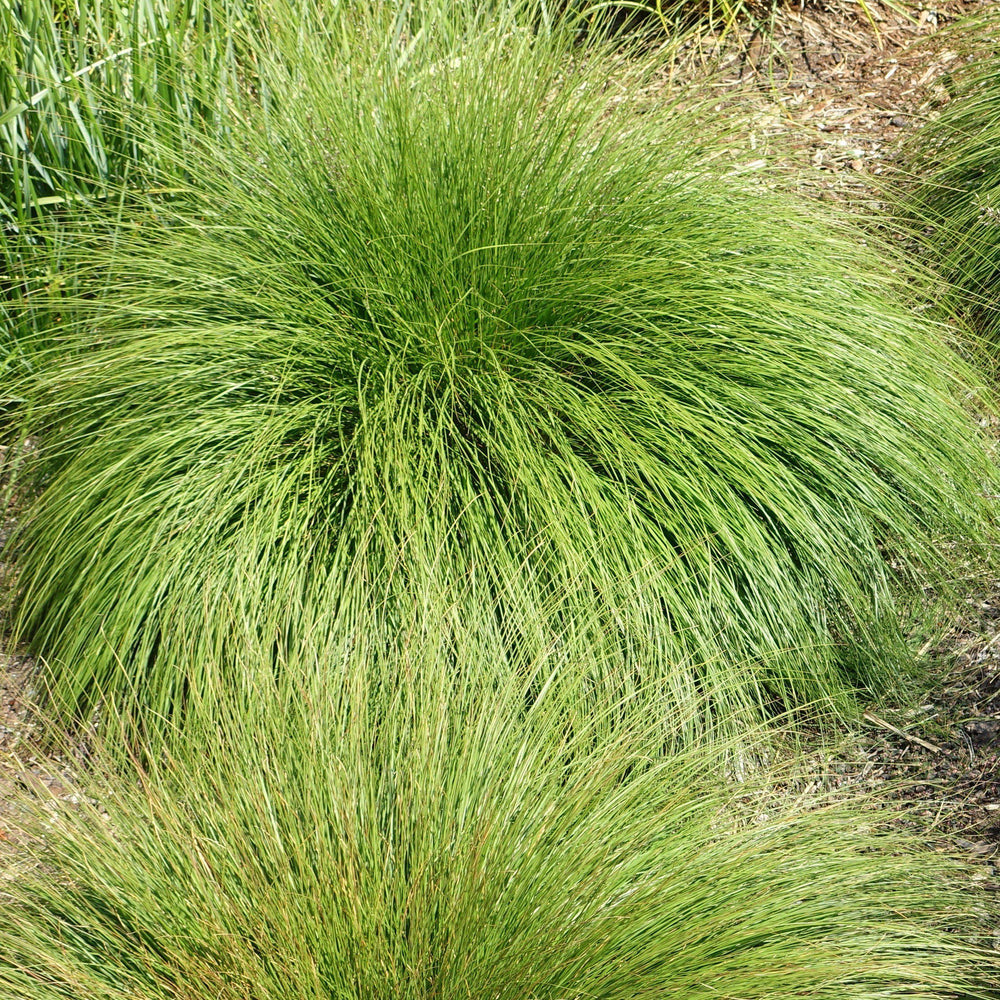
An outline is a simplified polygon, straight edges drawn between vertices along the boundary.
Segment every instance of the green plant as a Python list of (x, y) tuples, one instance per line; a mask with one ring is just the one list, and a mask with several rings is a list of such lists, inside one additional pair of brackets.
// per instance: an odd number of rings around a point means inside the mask
[[(184, 143), (191, 130), (214, 127), (231, 91), (242, 86), (248, 69), (239, 59), (231, 31), (247, 10), (236, 1), (206, 4), (198, 0), (145, 0), (127, 5), (100, 0), (1, 0), (0, 5), (0, 185), (0, 218), (23, 227), (37, 214), (73, 202), (104, 198), (126, 178), (151, 183), (159, 177), (162, 160), (157, 151)], [(149, 134), (154, 120), (158, 126), (155, 137)]]
[(144, 0), (134, 3), (113, 3), (108, 0), (0, 0), (0, 322), (0, 375), (20, 360), (21, 327), (32, 325), (29, 296), (62, 293), (60, 220), (67, 206), (104, 200), (126, 180), (133, 186), (170, 186), (159, 151), (181, 146), (193, 132), (217, 127), (229, 94), (252, 78), (252, 68), (242, 62), (229, 29), (250, 13), (246, 4), (231, 0), (210, 4), (195, 0)]
[(52, 1000), (222, 1000), (498, 998), (637, 1000), (800, 997), (826, 1000), (983, 998), (997, 971), (987, 952), (975, 952), (974, 896), (958, 891), (961, 867), (904, 835), (879, 830), (879, 815), (864, 804), (830, 805), (786, 769), (778, 791), (762, 775), (739, 782), (723, 777), (726, 748), (667, 757), (646, 708), (626, 701), (596, 713), (579, 699), (579, 674), (621, 670), (617, 657), (597, 666), (588, 651), (567, 645), (515, 670), (511, 644), (471, 640), (469, 629), (415, 615), (398, 657), (386, 659), (362, 629), (349, 649), (325, 649), (318, 665), (298, 665), (299, 682), (280, 699), (253, 692), (254, 657), (235, 674), (246, 683), (222, 696), (216, 720), (169, 736), (163, 753), (137, 767), (114, 736), (93, 754), (72, 803), (17, 800), (18, 835), (3, 862), (4, 921), (0, 925), (0, 996)]
[(66, 271), (81, 289), (25, 348), (30, 370), (12, 386), (24, 403), (23, 432), (44, 443), (27, 460), (25, 487), (38, 493), (7, 548), (17, 567), (16, 628), (46, 660), (56, 703), (84, 713), (103, 696), (166, 714), (244, 643), (281, 662), (324, 635), (354, 635), (360, 608), (383, 607), (385, 642), (402, 627), (412, 594), (461, 589), (459, 619), (488, 606), (515, 630), (547, 609), (555, 634), (585, 628), (594, 646), (616, 646), (638, 683), (660, 693), (663, 717), (704, 728), (819, 699), (845, 707), (855, 687), (882, 692), (909, 664), (895, 600), (900, 579), (941, 568), (939, 536), (982, 538), (991, 509), (982, 488), (993, 472), (959, 400), (968, 374), (928, 326), (895, 302), (896, 288), (853, 230), (793, 201), (743, 189), (714, 163), (726, 140), (711, 116), (643, 96), (654, 56), (577, 43), (564, 25), (526, 30), (502, 16), (412, 34), (318, 10), (311, 30), (248, 41), (267, 101), (246, 95), (221, 137), (193, 139), (173, 173), (191, 180), (167, 199), (124, 191), (107, 226), (93, 209), (76, 224)]
[[(932, 263), (947, 282), (942, 305), (952, 316), (963, 316), (995, 348), (1000, 336), (1000, 181), (1000, 57), (978, 57), (953, 77), (953, 96), (937, 117), (924, 125), (903, 151), (902, 164), (911, 180), (894, 191), (894, 197), (909, 218), (915, 219), (920, 229), (919, 236)], [(994, 14), (991, 20), (973, 22), (977, 38), (987, 39), (1000, 25)]]

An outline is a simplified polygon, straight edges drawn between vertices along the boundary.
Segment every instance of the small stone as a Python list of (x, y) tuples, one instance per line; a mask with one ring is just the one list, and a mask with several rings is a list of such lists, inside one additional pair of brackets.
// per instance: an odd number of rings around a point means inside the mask
[(895, 127), (899, 127), (900, 128), (909, 126), (907, 120), (901, 116), (893, 116), (890, 120), (889, 124)]
[(996, 850), (995, 845), (985, 842), (973, 842), (960, 838), (956, 838), (956, 845), (975, 856), (983, 856), (991, 854)]
[(17, 774), (16, 779), (19, 785), (24, 789), (30, 792), (37, 797), (46, 798), (51, 797), (51, 791), (39, 776), (29, 771), (25, 771)]
[(992, 743), (1000, 737), (1000, 719), (984, 719), (971, 721), (964, 724), (963, 729), (971, 741), (973, 745), (980, 746)]

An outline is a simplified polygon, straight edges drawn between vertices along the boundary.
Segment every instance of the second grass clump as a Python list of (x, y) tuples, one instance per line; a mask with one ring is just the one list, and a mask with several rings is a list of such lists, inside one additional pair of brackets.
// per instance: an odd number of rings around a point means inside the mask
[(715, 164), (726, 145), (712, 117), (647, 96), (657, 68), (649, 53), (614, 54), (595, 39), (573, 49), (571, 33), (505, 19), (411, 33), (378, 17), (347, 32), (337, 13), (314, 12), (304, 30), (242, 40), (261, 82), (237, 101), (229, 127), (187, 143), (171, 174), (189, 179), (168, 197), (124, 189), (103, 221), (91, 213), (78, 222), (69, 267), (82, 294), (66, 300), (22, 349), (28, 360), (12, 395), (21, 400), (25, 494), (35, 494), (7, 549), (17, 568), (16, 628), (45, 659), (56, 703), (83, 712), (104, 696), (164, 713), (219, 682), (207, 674), (244, 642), (268, 652), (275, 669), (319, 637), (353, 635), (362, 609), (378, 606), (386, 647), (393, 647), (414, 594), (460, 591), (456, 619), (478, 620), (486, 607), (545, 650), (541, 608), (558, 633), (589, 631), (594, 645), (615, 646), (633, 684), (655, 691), (663, 712), (693, 731), (812, 700), (846, 706), (854, 689), (884, 690), (907, 664), (896, 599), (902, 579), (939, 568), (939, 537), (982, 538), (988, 461), (961, 401), (969, 376), (929, 328), (905, 311), (852, 231), (767, 193), (744, 190)]
[[(595, 712), (581, 698), (576, 673), (594, 654), (570, 644), (536, 660), (512, 643), (485, 642), (435, 613), (407, 631), (404, 652), (388, 658), (360, 632), (355, 642), (324, 650), (325, 675), (300, 664), (298, 673), (314, 677), (285, 698), (256, 698), (257, 711), (245, 711), (251, 684), (224, 692), (215, 721), (170, 736), (162, 751), (137, 769), (116, 738), (97, 748), (73, 805), (17, 798), (17, 855), (4, 857), (4, 920), (0, 926), (0, 995), (38, 1000), (383, 1000), (566, 1000), (690, 1000), (802, 998), (813, 1000), (986, 1000), (997, 969), (961, 889), (962, 866), (879, 823), (887, 815), (863, 804), (832, 803), (789, 769), (736, 783), (725, 771), (737, 758), (720, 747), (663, 755), (661, 735), (642, 706), (628, 699)], [(511, 667), (515, 652), (526, 654), (523, 677)], [(525, 714), (525, 694), (542, 688)]]
[[(918, 237), (924, 244), (930, 261), (946, 281), (942, 304), (950, 316), (963, 316), (983, 339), (995, 365), (1000, 347), (1000, 136), (1000, 57), (977, 52), (975, 59), (955, 73), (952, 99), (931, 122), (925, 125), (905, 148), (902, 163), (913, 178), (912, 183), (899, 185), (894, 196), (907, 215), (921, 227)], [(967, 21), (956, 27), (956, 47), (969, 46), (969, 40), (994, 36), (1000, 29), (1000, 17), (993, 11), (983, 18)]]

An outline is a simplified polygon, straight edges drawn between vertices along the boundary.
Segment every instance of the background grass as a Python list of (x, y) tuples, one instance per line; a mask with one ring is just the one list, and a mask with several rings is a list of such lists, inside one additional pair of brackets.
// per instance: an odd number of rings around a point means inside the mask
[(205, 4), (197, 0), (147, 0), (126, 4), (86, 0), (69, 4), (48, 0), (4, 1), (0, 9), (0, 214), (23, 226), (36, 212), (75, 200), (103, 199), (127, 177), (135, 184), (152, 183), (158, 175), (158, 151), (184, 145), (188, 133), (217, 125), (229, 93), (246, 85), (247, 64), (240, 62), (230, 27), (251, 14), (251, 6), (234, 3)]
[(533, 630), (544, 607), (559, 635), (584, 621), (595, 646), (616, 645), (638, 682), (664, 694), (665, 715), (704, 727), (818, 699), (846, 706), (855, 687), (881, 692), (908, 666), (895, 598), (898, 579), (942, 567), (938, 536), (983, 538), (991, 511), (982, 486), (993, 474), (960, 398), (971, 376), (942, 345), (935, 329), (909, 315), (854, 232), (810, 207), (741, 190), (712, 165), (725, 134), (709, 116), (642, 97), (660, 67), (654, 54), (578, 47), (575, 32), (506, 20), (451, 21), (414, 33), (379, 9), (367, 20), (314, 11), (315, 22), (274, 16), (268, 37), (245, 36), (261, 83), (222, 129), (158, 151), (184, 183), (168, 199), (127, 188), (105, 218), (93, 209), (73, 224), (65, 272), (78, 290), (41, 319), (46, 332), (21, 344), (30, 362), (10, 391), (24, 402), (21, 432), (45, 443), (29, 459), (23, 485), (38, 494), (7, 549), (18, 568), (16, 628), (46, 660), (57, 704), (86, 712), (99, 697), (140, 698), (146, 708), (164, 714), (243, 643), (280, 663), (319, 636), (354, 633), (359, 608), (382, 607), (388, 648), (415, 593), (458, 588), (471, 621), (482, 607)]
[(981, 54), (984, 41), (1000, 38), (1000, 21), (995, 12), (954, 26), (953, 38), (960, 51), (976, 39), (976, 58), (950, 78), (951, 99), (930, 122), (923, 126), (903, 152), (902, 164), (908, 178), (893, 190), (894, 199), (921, 230), (917, 236), (926, 248), (929, 259), (947, 283), (942, 294), (942, 306), (950, 315), (964, 317), (988, 345), (987, 351), (995, 357), (1000, 337), (1000, 298), (997, 291), (1000, 263), (1000, 58)]
[[(24, 801), (22, 833), (33, 837), (3, 885), (5, 919), (0, 929), (0, 995), (44, 1000), (364, 998), (657, 998), (966, 998), (987, 996), (998, 970), (988, 952), (975, 952), (976, 928), (957, 884), (961, 868), (904, 836), (883, 831), (866, 805), (825, 805), (808, 791), (794, 801), (794, 770), (780, 775), (785, 792), (768, 791), (768, 774), (736, 784), (722, 776), (730, 751), (665, 756), (646, 708), (625, 702), (598, 714), (580, 702), (579, 667), (592, 654), (568, 645), (516, 673), (499, 645), (479, 645), (464, 627), (417, 614), (402, 657), (388, 661), (359, 634), (356, 645), (324, 663), (325, 680), (281, 701), (250, 696), (259, 711), (246, 712), (247, 691), (230, 691), (215, 724), (168, 739), (167, 751), (138, 770), (112, 742), (94, 755), (77, 806)], [(298, 676), (320, 677), (321, 671), (300, 666)], [(525, 715), (525, 696), (541, 690)]]
[(17, 348), (23, 326), (33, 328), (31, 297), (61, 297), (66, 280), (60, 260), (64, 242), (58, 226), (67, 206), (105, 200), (125, 182), (140, 188), (170, 186), (159, 151), (183, 146), (189, 134), (219, 126), (228, 96), (234, 89), (247, 86), (252, 67), (240, 59), (228, 26), (253, 13), (247, 3), (229, 2), (205, 4), (197, 0), (141, 0), (132, 4), (101, 0), (1, 0), (0, 5), (0, 235), (0, 375), (22, 359)]

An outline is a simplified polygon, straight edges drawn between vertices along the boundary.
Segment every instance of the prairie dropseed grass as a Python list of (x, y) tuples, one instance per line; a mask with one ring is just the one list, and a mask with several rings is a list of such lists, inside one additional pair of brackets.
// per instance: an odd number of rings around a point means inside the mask
[(73, 228), (64, 269), (78, 293), (59, 299), (59, 316), (21, 346), (31, 361), (13, 393), (24, 401), (21, 431), (42, 442), (24, 475), (37, 495), (7, 548), (17, 568), (16, 629), (46, 661), (56, 702), (84, 713), (102, 695), (168, 714), (186, 689), (207, 684), (182, 665), (224, 663), (233, 644), (271, 651), (276, 664), (319, 637), (352, 634), (359, 609), (382, 606), (388, 644), (415, 592), (461, 590), (470, 621), (486, 606), (509, 621), (538, 622), (544, 606), (558, 634), (587, 621), (595, 646), (617, 645), (637, 680), (669, 691), (664, 712), (709, 725), (820, 700), (844, 708), (857, 688), (881, 693), (908, 665), (895, 596), (908, 577), (941, 569), (940, 538), (983, 539), (991, 512), (982, 487), (993, 473), (961, 400), (971, 377), (929, 324), (912, 316), (850, 227), (776, 195), (744, 190), (714, 165), (725, 138), (710, 115), (650, 100), (638, 82), (656, 70), (650, 56), (579, 42), (561, 27), (526, 30), (507, 18), (410, 35), (376, 18), (355, 24), (317, 10), (315, 26), (276, 17), (272, 33), (245, 39), (261, 83), (235, 105), (226, 127), (162, 152), (182, 184), (169, 196), (124, 190), (106, 219), (92, 205)]

